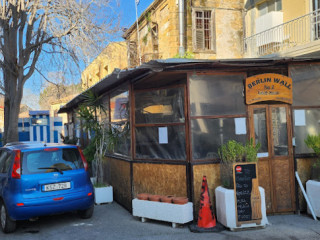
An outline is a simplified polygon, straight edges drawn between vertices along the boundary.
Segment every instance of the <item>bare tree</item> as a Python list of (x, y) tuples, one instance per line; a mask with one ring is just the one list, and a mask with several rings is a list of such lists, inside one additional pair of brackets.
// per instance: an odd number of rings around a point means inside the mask
[[(1, 0), (0, 5), (0, 67), (3, 73), (1, 90), (5, 97), (5, 102), (4, 135), (3, 139), (5, 143), (18, 140), (18, 120), (19, 108), (23, 93), (23, 88), (26, 81), (33, 75), (35, 71), (40, 71), (37, 67), (39, 63), (51, 58), (52, 55), (68, 56), (77, 62), (80, 56), (85, 56), (94, 52), (97, 46), (106, 41), (108, 35), (114, 33), (117, 28), (116, 21), (117, 17), (112, 7), (115, 0)], [(38, 61), (42, 55), (43, 61)], [(48, 57), (48, 53), (52, 54)]]

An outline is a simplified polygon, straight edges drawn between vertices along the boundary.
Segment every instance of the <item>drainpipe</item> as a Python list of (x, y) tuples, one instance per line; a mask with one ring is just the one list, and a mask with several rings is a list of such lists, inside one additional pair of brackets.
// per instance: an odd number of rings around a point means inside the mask
[(184, 15), (184, 0), (179, 0), (179, 40), (180, 38), (179, 52), (180, 58), (182, 55), (183, 57), (185, 53), (184, 44), (184, 34), (185, 30)]

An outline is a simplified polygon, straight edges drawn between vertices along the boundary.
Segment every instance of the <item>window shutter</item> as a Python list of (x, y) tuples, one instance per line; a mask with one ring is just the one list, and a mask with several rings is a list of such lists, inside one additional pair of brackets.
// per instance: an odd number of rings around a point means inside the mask
[(192, 9), (192, 42), (194, 51), (196, 48), (197, 50), (196, 43), (196, 26), (195, 21), (196, 23), (195, 19), (196, 15), (194, 9)]
[(197, 8), (199, 9), (192, 9), (192, 25), (193, 41), (192, 39), (193, 45), (193, 49), (197, 51), (197, 50), (204, 51), (215, 51), (216, 40), (215, 39), (216, 34), (215, 33), (215, 24), (214, 20), (215, 18), (214, 14), (214, 10), (201, 9)]
[(215, 19), (215, 12), (213, 9), (211, 12), (211, 50), (212, 50), (216, 52), (216, 31), (215, 22), (216, 24)]
[(204, 33), (202, 29), (198, 29), (195, 34), (196, 36), (196, 49), (204, 49)]

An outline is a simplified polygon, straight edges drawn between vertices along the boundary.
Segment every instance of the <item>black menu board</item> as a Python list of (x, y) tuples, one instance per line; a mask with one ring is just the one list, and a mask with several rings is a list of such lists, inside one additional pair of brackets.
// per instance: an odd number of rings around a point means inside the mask
[(234, 182), (236, 206), (236, 217), (237, 223), (241, 224), (243, 222), (251, 222), (257, 219), (252, 219), (253, 214), (252, 207), (252, 203), (253, 179), (257, 179), (256, 163), (241, 163), (237, 164), (234, 164), (234, 170), (233, 168), (234, 178)]

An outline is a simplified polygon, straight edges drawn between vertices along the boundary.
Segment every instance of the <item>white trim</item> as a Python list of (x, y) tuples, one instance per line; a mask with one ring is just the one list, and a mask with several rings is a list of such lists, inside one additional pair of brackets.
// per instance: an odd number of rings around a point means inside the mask
[(40, 126), (37, 126), (36, 129), (36, 141), (41, 141), (40, 134)]

